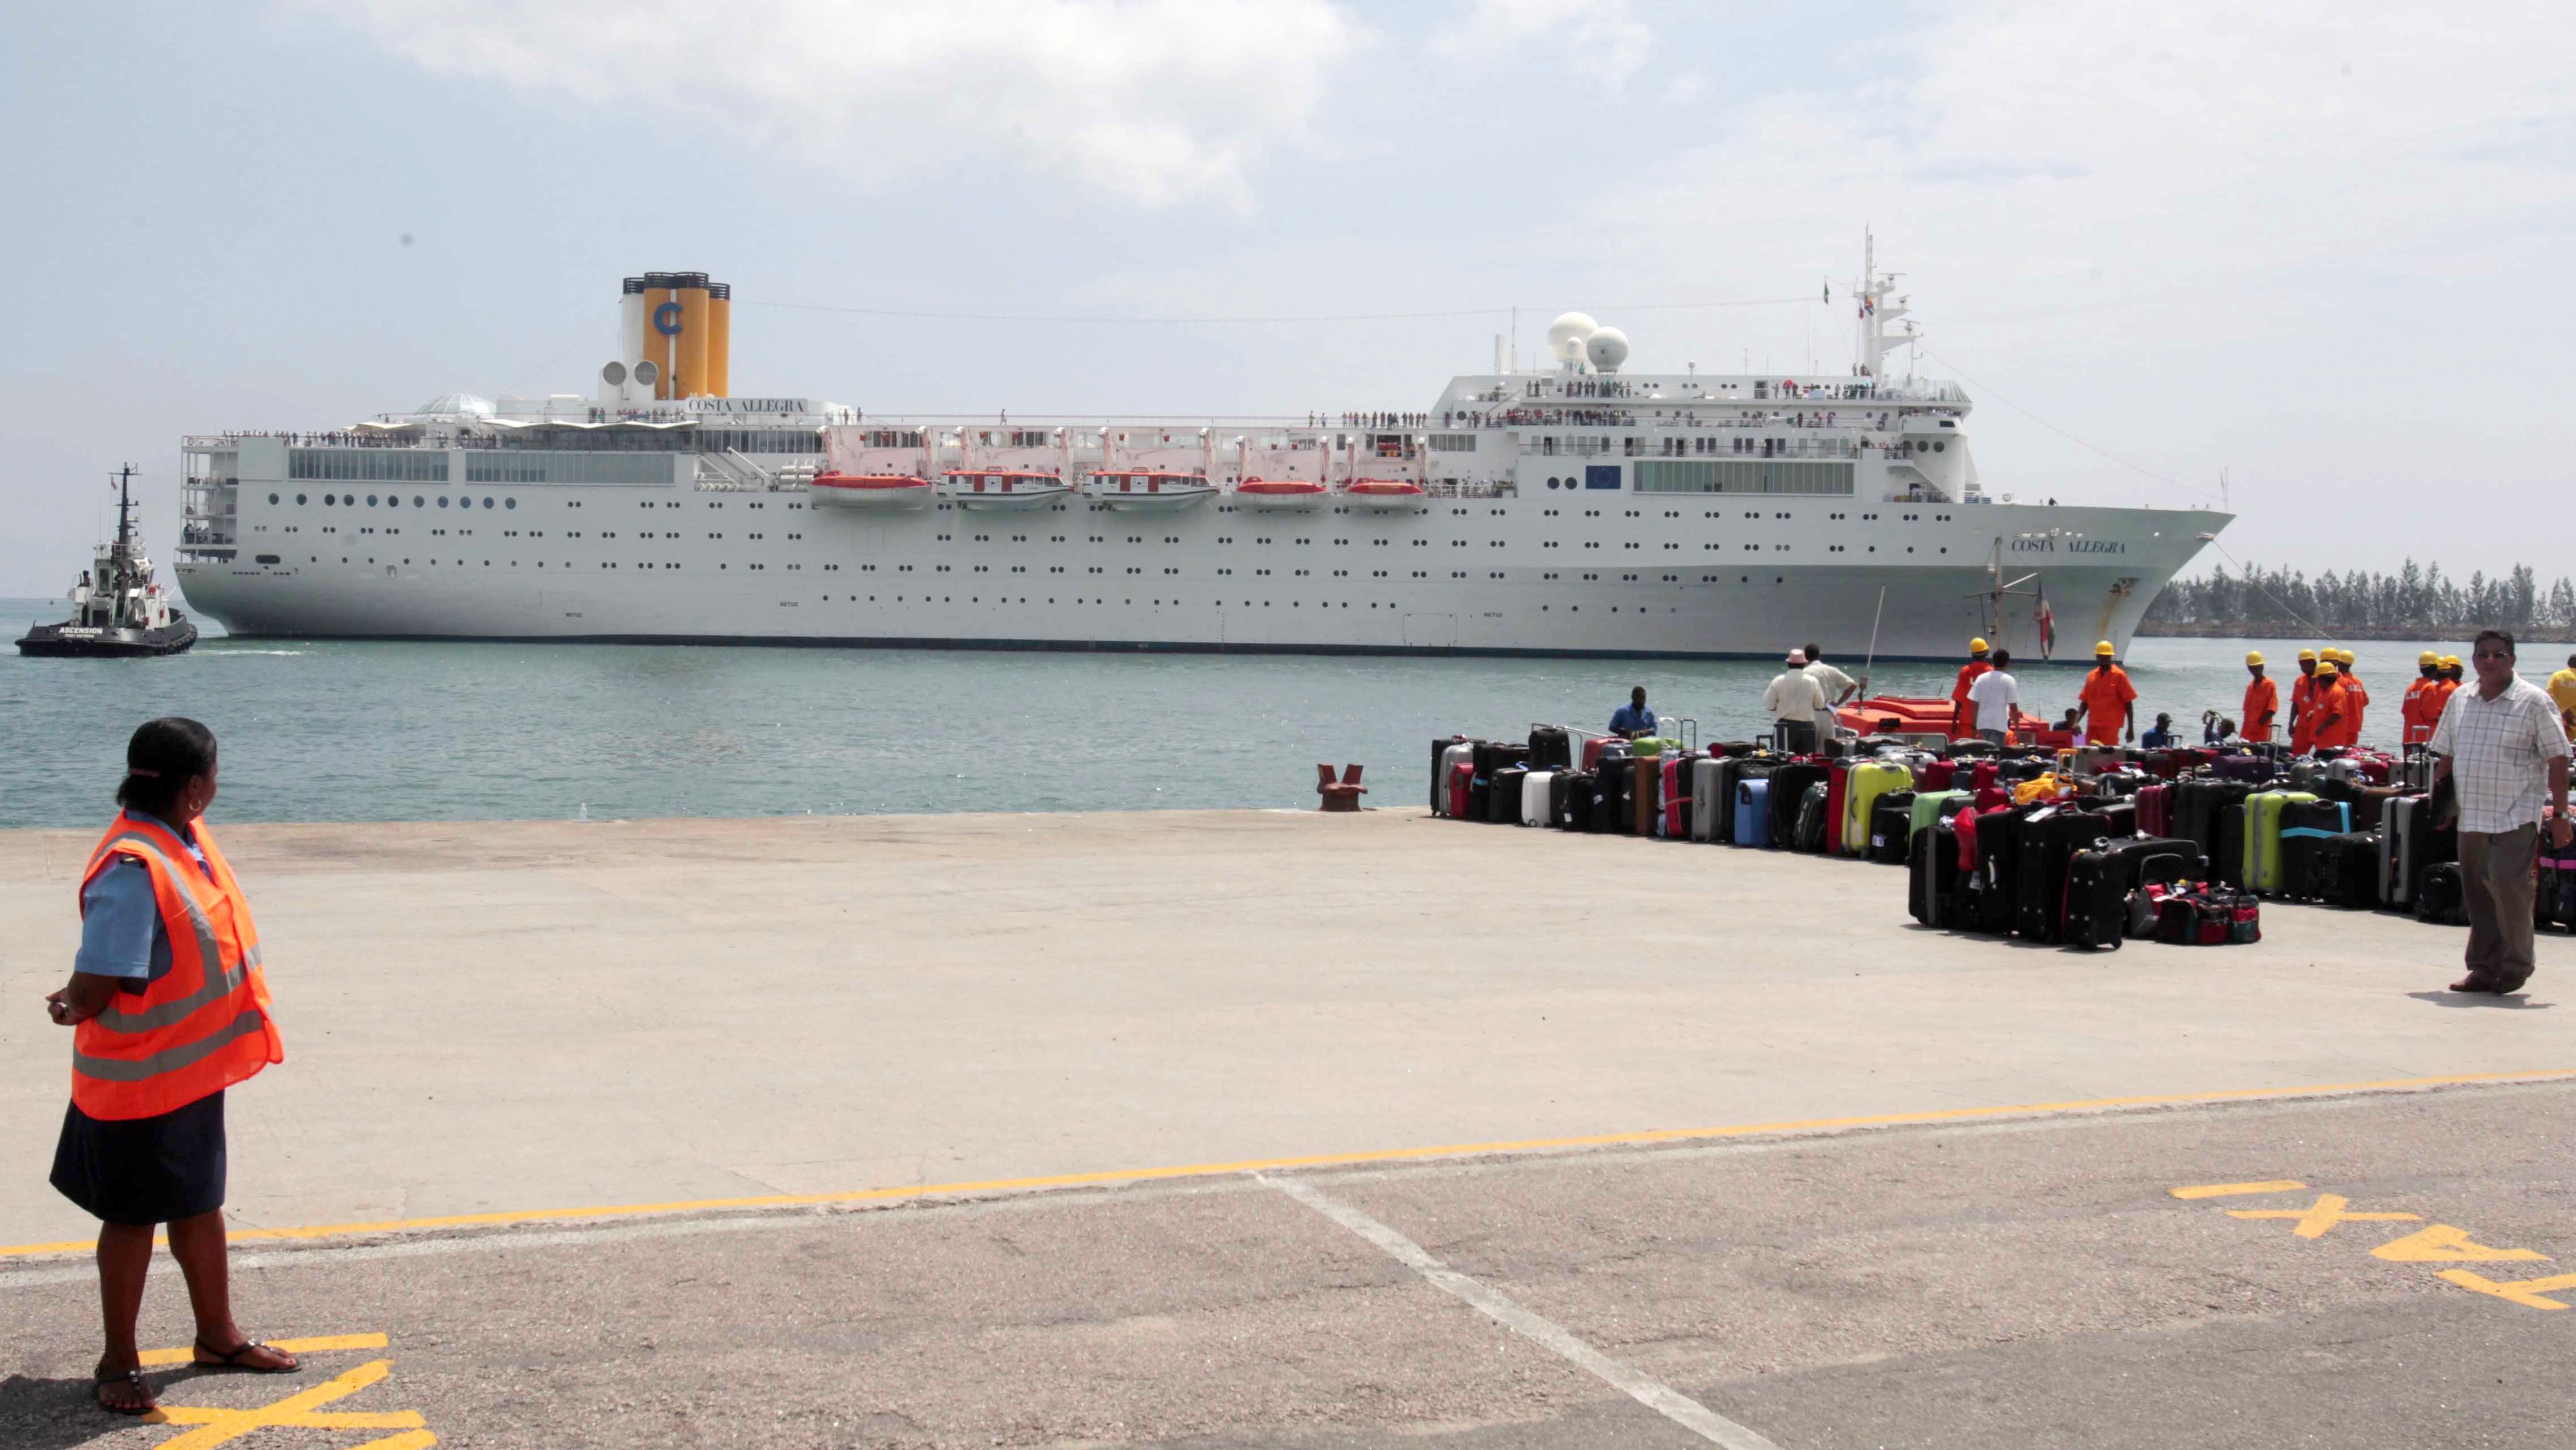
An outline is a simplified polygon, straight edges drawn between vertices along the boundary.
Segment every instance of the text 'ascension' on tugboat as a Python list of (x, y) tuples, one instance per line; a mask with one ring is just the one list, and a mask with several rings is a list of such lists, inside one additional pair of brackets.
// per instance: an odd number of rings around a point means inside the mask
[(143, 657), (182, 653), (195, 643), (198, 631), (183, 611), (174, 607), (153, 575), (153, 565), (136, 539), (132, 518), (131, 481), (135, 470), (129, 464), (118, 473), (119, 519), (115, 540), (99, 549), (93, 570), (83, 574), (70, 593), (75, 615), (61, 624), (37, 624), (17, 645), (23, 655), (49, 657)]

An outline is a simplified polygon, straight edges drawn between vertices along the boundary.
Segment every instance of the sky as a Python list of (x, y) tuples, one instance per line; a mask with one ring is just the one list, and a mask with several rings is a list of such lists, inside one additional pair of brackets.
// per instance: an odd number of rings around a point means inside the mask
[(2552, 319), (2576, 219), (2576, 6), (2323, 4), (1656, 3), (1652, 0), (940, 0), (353, 0), (187, 5), (0, 5), (1, 310), (0, 594), (59, 593), (112, 519), (107, 472), (140, 466), (151, 542), (169, 555), (184, 434), (334, 426), (452, 392), (584, 392), (613, 347), (618, 278), (646, 270), (703, 270), (735, 287), (734, 392), (820, 396), (880, 413), (1271, 414), (1428, 407), (1451, 374), (1489, 369), (1496, 335), (1517, 329), (1525, 362), (1554, 314), (1578, 307), (1630, 334), (1633, 370), (1847, 370), (1865, 231), (1925, 328), (1920, 369), (1968, 386), (1978, 463), (1991, 491), (2134, 506), (2229, 502), (2228, 554), (2315, 571), (2435, 559), (2451, 570), (2576, 572), (2576, 466), (2550, 430), (2574, 379)]

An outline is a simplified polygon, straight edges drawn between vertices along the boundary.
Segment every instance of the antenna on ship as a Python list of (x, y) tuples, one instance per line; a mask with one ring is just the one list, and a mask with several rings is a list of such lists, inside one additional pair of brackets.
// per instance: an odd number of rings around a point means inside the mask
[(130, 463), (123, 465), (117, 476), (120, 490), (119, 523), (113, 554), (116, 598), (121, 602), (128, 586), (131, 569), (132, 539), (130, 485), (135, 469)]

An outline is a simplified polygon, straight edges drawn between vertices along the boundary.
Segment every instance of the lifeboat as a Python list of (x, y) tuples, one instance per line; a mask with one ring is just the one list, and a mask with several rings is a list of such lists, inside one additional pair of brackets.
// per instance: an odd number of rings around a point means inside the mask
[(1345, 497), (1351, 504), (1367, 510), (1388, 511), (1410, 507), (1427, 497), (1426, 490), (1418, 484), (1403, 480), (1368, 478), (1359, 478), (1351, 481), (1343, 491)]
[(939, 490), (940, 496), (972, 511), (1023, 510), (1045, 507), (1067, 496), (1072, 490), (1059, 475), (1030, 471), (992, 470), (974, 471), (952, 470), (945, 474)]
[(1084, 483), (1083, 496), (1119, 512), (1175, 512), (1191, 507), (1219, 491), (1204, 475), (1168, 472), (1128, 470), (1095, 473)]
[(1301, 480), (1272, 480), (1248, 479), (1236, 486), (1235, 493), (1239, 501), (1253, 508), (1266, 511), (1311, 510), (1320, 507), (1331, 493), (1324, 483)]
[(878, 474), (854, 475), (828, 471), (816, 474), (809, 483), (809, 499), (815, 506), (881, 510), (921, 508), (928, 502), (934, 490), (928, 479), (904, 474)]
[(1879, 735), (1930, 736), (1945, 740), (1950, 739), (1954, 705), (1947, 698), (1874, 696), (1848, 703), (1836, 713), (1839, 724), (1864, 736)]

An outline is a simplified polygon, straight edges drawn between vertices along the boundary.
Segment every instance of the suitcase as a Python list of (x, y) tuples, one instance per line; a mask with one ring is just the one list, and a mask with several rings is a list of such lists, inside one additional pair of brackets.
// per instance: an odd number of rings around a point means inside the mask
[(1808, 786), (1827, 781), (1827, 767), (1821, 764), (1783, 764), (1773, 771), (1769, 803), (1771, 812), (1769, 845), (1787, 849), (1794, 844), (1797, 819)]
[(1737, 785), (1732, 844), (1745, 847), (1767, 847), (1770, 843), (1770, 795), (1773, 780), (1768, 776), (1742, 780)]
[(1700, 843), (1718, 840), (1717, 829), (1721, 796), (1719, 782), (1726, 763), (1723, 759), (1702, 757), (1691, 761), (1691, 774), (1689, 839)]
[(2107, 834), (2115, 839), (2140, 835), (2137, 810), (2133, 801), (2120, 800), (2086, 806), (2088, 810), (2103, 817)]
[(2467, 920), (2460, 868), (2456, 861), (2432, 863), (2424, 869), (2415, 884), (2412, 908), (2418, 921), (2454, 926), (2467, 926)]
[(1694, 801), (1693, 790), (1695, 768), (1701, 758), (1676, 754), (1664, 757), (1662, 786), (1663, 816), (1658, 834), (1667, 839), (1688, 840)]
[(2286, 801), (2280, 812), (2280, 865), (2276, 893), (2292, 899), (2319, 900), (2316, 890), (2322, 879), (2316, 860), (2323, 841), (2349, 832), (2349, 811), (2344, 802), (2311, 799)]
[(2215, 764), (2216, 773), (2222, 778), (2230, 781), (2252, 785), (2261, 785), (2272, 780), (2276, 774), (2272, 761), (2266, 756), (2258, 755), (2246, 756), (2232, 755), (2221, 757)]
[(2108, 835), (2102, 816), (2061, 806), (2044, 807), (2019, 820), (2013, 933), (2035, 942), (2052, 944), (2061, 938), (2068, 868), (2076, 851), (2099, 845)]
[(1596, 772), (1592, 815), (1589, 830), (1605, 834), (1633, 833), (1636, 819), (1633, 795), (1634, 759), (1605, 754)]
[(1884, 792), (1874, 802), (1866, 845), (1866, 858), (1879, 864), (1902, 865), (1907, 863), (1912, 834), (1913, 805), (1916, 795), (1911, 789)]
[(1847, 789), (1843, 830), (1843, 852), (1849, 855), (1863, 855), (1872, 848), (1871, 838), (1876, 832), (1875, 807), (1878, 800), (1891, 793), (1904, 792), (1911, 799), (1914, 787), (1914, 772), (1905, 765), (1892, 762), (1862, 762), (1852, 767)]
[(2220, 815), (2226, 806), (2242, 801), (2252, 790), (2246, 783), (2206, 778), (2190, 778), (2178, 782), (2173, 786), (2171, 830), (2163, 833), (2197, 842), (2205, 855), (2216, 859), (2220, 854)]
[(1447, 808), (1442, 814), (1454, 819), (1469, 819), (1471, 796), (1474, 784), (1473, 765), (1468, 759), (1460, 758), (1451, 762), (1447, 798)]
[(1444, 817), (1453, 815), (1453, 767), (1460, 762), (1472, 762), (1474, 743), (1462, 737), (1452, 737), (1434, 743), (1434, 771), (1432, 785), (1432, 808), (1435, 815)]
[(2373, 910), (2379, 906), (2379, 871), (2382, 838), (2378, 831), (2356, 831), (2328, 837), (2317, 843), (2311, 861), (2310, 897), (2336, 907), (2357, 910)]
[(2378, 829), (2385, 823), (2386, 803), (2407, 793), (2400, 787), (2364, 783), (2360, 784), (2339, 784), (2330, 797), (2326, 791), (2319, 791), (2321, 796), (2341, 800), (2350, 806), (2352, 830), (2361, 831)]
[(1629, 798), (1630, 814), (1627, 831), (1650, 839), (1657, 834), (1662, 815), (1663, 762), (1660, 756), (1640, 756), (1631, 761)]
[(2555, 926), (2576, 929), (2576, 845), (2563, 852), (2550, 843), (2545, 822), (2538, 846), (2534, 917), (2536, 926)]
[(1918, 792), (1939, 792), (1952, 790), (1958, 765), (1952, 760), (1936, 758), (1923, 763), (1914, 770), (1915, 788)]
[(1579, 831), (1588, 828), (1594, 779), (1591, 774), (1569, 770), (1555, 773), (1549, 784), (1549, 825), (1557, 829)]
[(2160, 903), (2153, 937), (2163, 943), (2202, 945), (2247, 944), (2260, 941), (2260, 906), (2256, 898), (2220, 886), (2204, 890), (2177, 894)]
[(1615, 755), (1625, 755), (1627, 747), (1626, 742), (1606, 737), (1585, 737), (1582, 746), (1581, 759), (1583, 772), (1596, 773), (1600, 761)]
[(1483, 822), (1489, 819), (1491, 792), (1491, 779), (1481, 775), (1470, 775), (1467, 792), (1462, 806), (1458, 813), (1459, 818), (1473, 822)]
[(1940, 821), (1913, 836), (1907, 852), (1909, 913), (1926, 927), (1947, 928), (1953, 924), (1959, 887), (1957, 832), (1949, 821)]
[(2174, 835), (2174, 800), (2177, 787), (2166, 782), (2141, 787), (2135, 794), (2139, 831), (2145, 835), (2158, 837)]
[(2282, 888), (2281, 813), (2292, 802), (2314, 802), (2318, 797), (2303, 791), (2264, 791), (2247, 797), (2243, 865), (2246, 889), (2262, 894), (2278, 894)]
[(1761, 753), (1746, 757), (1728, 758), (1722, 762), (1717, 799), (1720, 805), (1713, 827), (1712, 840), (1731, 845), (1734, 841), (1736, 786), (1743, 780), (1767, 777), (1781, 763), (1778, 757)]
[(1529, 769), (1523, 777), (1519, 824), (1526, 827), (1541, 827), (1553, 824), (1552, 802), (1555, 795), (1554, 783), (1560, 773), (1553, 769)]
[(1828, 768), (1829, 792), (1827, 802), (1828, 817), (1825, 848), (1828, 854), (1842, 854), (1846, 848), (1850, 772), (1861, 762), (1847, 758), (1833, 761)]
[(1991, 759), (1977, 761), (1971, 771), (1971, 791), (1979, 791), (1995, 788), (2000, 783), (2000, 762)]
[(2131, 895), (2150, 883), (2169, 885), (2206, 876), (2206, 860), (2196, 843), (2176, 838), (2148, 837), (2107, 843), (2078, 852), (2070, 859), (2063, 911), (2065, 940), (2094, 949), (2116, 948), (2131, 929)]
[(1564, 727), (1534, 726), (1529, 737), (1527, 762), (1534, 771), (1570, 769), (1573, 762), (1572, 737)]
[(1498, 771), (1489, 782), (1486, 819), (1489, 823), (1511, 825), (1520, 823), (1523, 813), (1527, 779), (1533, 773), (1524, 765), (1515, 764)]
[(2010, 810), (1983, 811), (1974, 822), (1978, 859), (1976, 871), (1967, 882), (1969, 910), (1962, 910), (1963, 923), (1975, 930), (2002, 936), (2011, 933), (2017, 908), (2019, 850), (2022, 813)]
[(1828, 781), (1817, 781), (1810, 784), (1801, 798), (1791, 848), (1802, 853), (1819, 854), (1825, 851), (1829, 813), (1830, 785)]
[(1956, 790), (1918, 791), (1913, 795), (1909, 811), (1909, 837), (1928, 828), (1936, 821), (1965, 807), (1972, 798), (1967, 792)]
[(2218, 813), (2217, 848), (2214, 854), (2214, 873), (2219, 883), (2237, 890), (2244, 889), (2244, 847), (2247, 834), (2246, 826), (2247, 806), (2241, 801), (2226, 804)]

